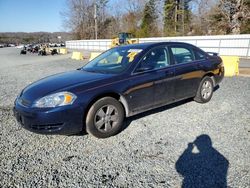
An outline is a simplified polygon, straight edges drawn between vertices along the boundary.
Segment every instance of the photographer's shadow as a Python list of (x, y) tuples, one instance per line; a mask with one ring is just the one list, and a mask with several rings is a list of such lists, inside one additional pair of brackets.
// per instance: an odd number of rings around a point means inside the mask
[(227, 188), (227, 174), (229, 163), (227, 159), (214, 148), (212, 146), (212, 141), (208, 135), (199, 135), (193, 143), (189, 143), (187, 148), (179, 158), (176, 163), (175, 167), (178, 173), (182, 175), (184, 179), (183, 180), (182, 187), (185, 188), (191, 187), (193, 188), (197, 187), (210, 188)]

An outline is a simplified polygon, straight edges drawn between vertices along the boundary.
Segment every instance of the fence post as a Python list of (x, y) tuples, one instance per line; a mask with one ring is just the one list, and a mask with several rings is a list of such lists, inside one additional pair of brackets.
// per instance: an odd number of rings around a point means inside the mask
[(250, 51), (250, 38), (249, 40), (248, 47), (246, 55), (246, 57), (247, 59)]
[(219, 45), (218, 54), (220, 55), (221, 44), (221, 40), (220, 38)]

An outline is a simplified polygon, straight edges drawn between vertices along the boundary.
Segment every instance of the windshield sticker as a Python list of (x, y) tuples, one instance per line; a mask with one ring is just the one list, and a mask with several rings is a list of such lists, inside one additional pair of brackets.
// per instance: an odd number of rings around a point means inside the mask
[(128, 53), (127, 57), (129, 58), (129, 62), (132, 62), (137, 54), (141, 52), (143, 50), (141, 49), (132, 49), (128, 50), (129, 55)]
[(135, 52), (131, 52), (126, 56), (129, 58), (129, 62), (132, 62), (137, 54), (139, 53)]
[(139, 53), (143, 50), (141, 49), (131, 49), (127, 51), (130, 52), (134, 52)]
[(121, 63), (123, 58), (123, 56), (119, 56), (117, 60), (117, 64)]

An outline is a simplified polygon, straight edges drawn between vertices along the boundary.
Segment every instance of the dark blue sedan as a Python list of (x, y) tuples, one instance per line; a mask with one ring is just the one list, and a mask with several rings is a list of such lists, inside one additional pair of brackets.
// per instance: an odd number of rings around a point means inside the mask
[(51, 134), (74, 134), (85, 130), (96, 137), (103, 138), (117, 134), (122, 128), (124, 118), (155, 108), (181, 100), (191, 98), (200, 103), (205, 103), (209, 101), (213, 94), (214, 87), (220, 83), (224, 75), (224, 69), (221, 58), (214, 54), (211, 55), (192, 45), (184, 43), (170, 42), (162, 43), (149, 43), (130, 45), (113, 48), (103, 53), (83, 67), (73, 71), (57, 74), (40, 80), (26, 87), (20, 94), (15, 101), (14, 112), (16, 119), (25, 129), (38, 133)]

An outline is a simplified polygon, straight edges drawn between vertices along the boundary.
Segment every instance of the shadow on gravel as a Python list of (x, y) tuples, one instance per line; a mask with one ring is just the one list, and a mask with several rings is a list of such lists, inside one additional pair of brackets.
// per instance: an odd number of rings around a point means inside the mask
[(214, 148), (212, 147), (212, 143), (211, 138), (207, 135), (199, 135), (193, 143), (189, 143), (186, 149), (176, 162), (175, 167), (178, 173), (183, 176), (182, 188), (194, 188), (198, 187), (209, 188), (227, 188), (227, 174), (229, 163), (227, 159)]
[(214, 87), (214, 92), (215, 92), (221, 87), (218, 85)]

